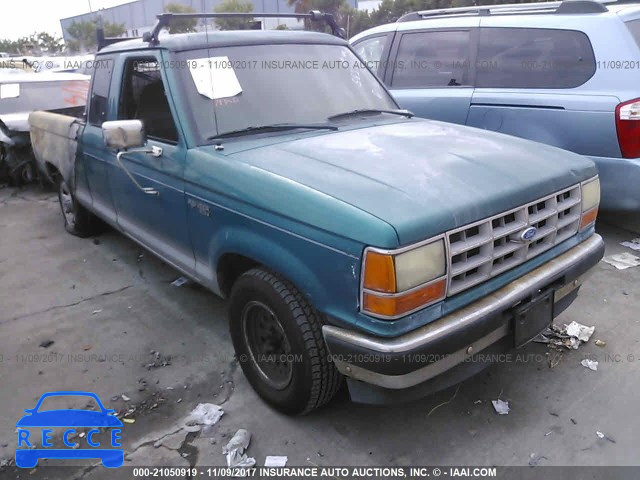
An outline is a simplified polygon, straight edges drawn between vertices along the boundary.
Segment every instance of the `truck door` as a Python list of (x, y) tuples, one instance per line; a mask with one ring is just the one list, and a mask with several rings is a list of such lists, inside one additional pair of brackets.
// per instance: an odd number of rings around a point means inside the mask
[(76, 175), (81, 175), (83, 168), (85, 173), (91, 196), (91, 205), (98, 215), (114, 225), (116, 221), (116, 215), (108, 181), (109, 165), (115, 162), (115, 157), (106, 155), (106, 151), (101, 127), (103, 122), (108, 120), (108, 102), (114, 63), (114, 56), (101, 56), (96, 61), (94, 70), (88, 109), (87, 123), (82, 136), (80, 163), (76, 169)]
[(473, 18), (450, 19), (457, 25), (426, 30), (398, 31), (395, 37), (385, 81), (392, 94), (401, 107), (410, 110), (420, 117), (462, 124), (466, 122), (473, 91), (473, 79), (475, 63), (476, 42), (478, 18)]
[(186, 146), (179, 132), (179, 125), (172, 107), (167, 86), (167, 78), (158, 53), (141, 55), (134, 52), (130, 54), (120, 54), (115, 76), (122, 79), (117, 97), (117, 120), (136, 119), (142, 120), (147, 136), (145, 148), (158, 147), (162, 153), (156, 157), (148, 153), (132, 151), (121, 156), (122, 166), (115, 164), (109, 180), (117, 214), (117, 222), (120, 228), (173, 265), (187, 271), (193, 270), (195, 265), (187, 224), (183, 174)]

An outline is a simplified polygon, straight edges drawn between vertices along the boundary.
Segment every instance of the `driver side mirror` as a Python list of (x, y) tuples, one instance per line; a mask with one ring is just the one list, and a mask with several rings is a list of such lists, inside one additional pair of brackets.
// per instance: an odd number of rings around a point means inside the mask
[(105, 145), (109, 148), (120, 150), (142, 147), (146, 142), (146, 136), (142, 120), (115, 120), (102, 123), (102, 128)]

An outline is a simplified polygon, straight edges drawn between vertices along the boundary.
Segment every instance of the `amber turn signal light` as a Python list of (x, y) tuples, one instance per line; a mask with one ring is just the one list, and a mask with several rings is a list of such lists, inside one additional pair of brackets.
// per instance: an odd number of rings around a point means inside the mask
[(402, 294), (388, 296), (383, 296), (368, 292), (364, 292), (363, 297), (363, 310), (372, 314), (388, 317), (394, 317), (402, 315), (444, 298), (446, 290), (446, 279), (442, 279), (437, 281)]
[(594, 223), (595, 223), (597, 217), (598, 211), (598, 207), (595, 207), (590, 210), (582, 214), (580, 222), (580, 230), (583, 230)]
[(396, 292), (396, 282), (394, 261), (392, 256), (375, 252), (368, 252), (366, 255), (364, 270), (364, 280), (363, 285), (365, 289), (388, 293), (392, 293)]

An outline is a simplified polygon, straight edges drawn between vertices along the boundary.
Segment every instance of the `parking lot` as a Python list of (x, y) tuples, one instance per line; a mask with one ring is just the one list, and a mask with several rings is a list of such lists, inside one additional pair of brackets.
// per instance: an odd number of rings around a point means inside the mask
[[(56, 194), (34, 186), (22, 189), (0, 188), (0, 359), (0, 404), (4, 405), (0, 426), (0, 461), (12, 460), (16, 444), (15, 424), (25, 408), (32, 408), (43, 392), (57, 390), (95, 391), (106, 405), (136, 421), (124, 425), (122, 436), (127, 465), (226, 465), (221, 448), (240, 427), (253, 433), (248, 453), (262, 466), (266, 455), (287, 455), (290, 465), (550, 465), (637, 465), (637, 447), (640, 350), (639, 284), (640, 268), (618, 270), (602, 261), (582, 289), (576, 304), (555, 321), (561, 324), (574, 320), (597, 328), (589, 343), (550, 360), (558, 365), (551, 369), (547, 345), (532, 343), (465, 383), (408, 405), (375, 407), (352, 404), (343, 390), (330, 405), (305, 417), (287, 417), (267, 407), (250, 388), (234, 358), (227, 327), (225, 302), (192, 283), (177, 287), (170, 284), (180, 275), (114, 230), (94, 239), (79, 239), (64, 232)], [(221, 404), (225, 414), (216, 426), (206, 432), (170, 435), (198, 403)], [(0, 473), (3, 478), (101, 478), (105, 471), (93, 470), (87, 462), (78, 461), (67, 469), (20, 471), (7, 464)], [(635, 237), (634, 232), (609, 225), (605, 216), (596, 228), (606, 241), (608, 255), (628, 250), (618, 243)], [(499, 398), (510, 402), (509, 415), (497, 415), (490, 401)], [(584, 357), (599, 360), (597, 372), (579, 364)], [(596, 339), (607, 343), (596, 347)]]

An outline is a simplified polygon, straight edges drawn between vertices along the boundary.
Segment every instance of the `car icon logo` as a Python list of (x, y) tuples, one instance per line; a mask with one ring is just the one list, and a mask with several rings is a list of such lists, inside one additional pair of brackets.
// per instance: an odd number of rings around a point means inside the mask
[[(95, 393), (78, 391), (48, 392), (42, 395), (34, 408), (25, 410), (26, 415), (21, 418), (16, 424), (18, 435), (18, 447), (15, 452), (15, 464), (20, 468), (34, 468), (40, 459), (100, 459), (104, 467), (111, 468), (117, 468), (122, 466), (124, 462), (124, 452), (120, 443), (120, 437), (122, 422), (114, 415), (115, 411), (111, 409), (106, 409)], [(51, 397), (89, 397), (94, 399), (100, 411), (73, 409), (63, 409), (39, 411), (44, 400)], [(79, 444), (71, 438), (77, 434), (76, 428), (90, 428), (84, 437), (89, 448), (80, 448)], [(53, 448), (53, 428), (64, 427), (62, 438), (65, 448)], [(34, 433), (33, 428), (42, 428), (41, 448), (36, 448), (30, 439)], [(106, 431), (109, 435), (108, 449), (105, 444), (105, 438), (96, 438)]]
[(527, 228), (520, 232), (519, 237), (522, 242), (529, 242), (533, 240), (536, 235), (538, 231), (536, 227), (531, 226)]

